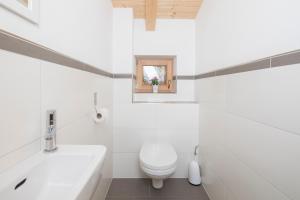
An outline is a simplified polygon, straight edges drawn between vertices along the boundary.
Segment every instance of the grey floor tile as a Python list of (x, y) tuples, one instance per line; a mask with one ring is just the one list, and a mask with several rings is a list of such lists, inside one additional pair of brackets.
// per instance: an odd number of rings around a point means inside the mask
[(194, 198), (180, 197), (182, 198), (169, 197), (163, 198), (165, 197), (150, 197), (148, 198), (136, 198), (133, 200), (201, 200), (201, 198), (197, 197), (199, 198)]
[(190, 185), (186, 179), (167, 179), (165, 182), (164, 187), (162, 190), (158, 190), (151, 187), (150, 190), (150, 196), (153, 197), (169, 198), (176, 199), (174, 198), (181, 199), (192, 199), (207, 200), (209, 199), (205, 191), (202, 186), (196, 186)]
[(149, 197), (150, 184), (150, 180), (148, 179), (113, 179), (111, 186), (108, 193), (107, 197), (110, 198), (115, 197), (113, 198), (120, 197), (118, 198), (123, 197), (121, 198), (127, 197), (125, 198), (132, 197)]
[(106, 200), (209, 200), (209, 199), (203, 187), (201, 186), (194, 186), (190, 185), (186, 179), (168, 179), (164, 182), (164, 186), (161, 190), (154, 189), (151, 185), (151, 179), (114, 179), (109, 190)]

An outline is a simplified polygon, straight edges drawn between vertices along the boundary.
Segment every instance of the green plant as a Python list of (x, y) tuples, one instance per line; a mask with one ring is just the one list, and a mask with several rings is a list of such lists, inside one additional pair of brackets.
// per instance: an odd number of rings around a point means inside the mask
[(158, 81), (157, 77), (156, 77), (152, 79), (151, 82), (152, 85), (159, 85), (159, 81)]

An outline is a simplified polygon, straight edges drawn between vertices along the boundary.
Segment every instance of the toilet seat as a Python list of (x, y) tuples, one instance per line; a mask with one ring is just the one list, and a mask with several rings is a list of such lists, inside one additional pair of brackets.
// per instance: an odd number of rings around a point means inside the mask
[(158, 143), (156, 144), (152, 143), (147, 143), (149, 144), (144, 144), (140, 152), (140, 163), (142, 168), (146, 168), (150, 171), (170, 171), (168, 170), (175, 171), (172, 169), (176, 169), (177, 155), (174, 149), (170, 144)]
[(160, 178), (164, 179), (168, 177), (169, 175), (174, 173), (176, 169), (176, 167), (170, 168), (171, 169), (161, 170), (153, 170), (148, 168), (142, 167), (141, 167), (142, 169), (146, 174), (147, 175), (151, 177), (152, 178)]

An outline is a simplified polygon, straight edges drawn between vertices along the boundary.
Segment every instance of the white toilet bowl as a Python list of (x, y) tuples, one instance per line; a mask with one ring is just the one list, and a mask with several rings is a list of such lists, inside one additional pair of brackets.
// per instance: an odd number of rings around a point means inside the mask
[(176, 152), (173, 147), (169, 144), (163, 143), (147, 143), (142, 146), (139, 157), (140, 159), (140, 165), (141, 169), (145, 172), (145, 174), (151, 178), (152, 178), (152, 184), (154, 188), (159, 189), (163, 187), (163, 180), (167, 178), (172, 174), (175, 172), (176, 168), (177, 156)]

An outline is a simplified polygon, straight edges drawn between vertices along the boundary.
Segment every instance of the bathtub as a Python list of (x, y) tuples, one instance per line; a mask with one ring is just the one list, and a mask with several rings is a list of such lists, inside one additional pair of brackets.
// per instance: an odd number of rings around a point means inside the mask
[(58, 151), (51, 153), (40, 152), (22, 162), (10, 169), (0, 174), (0, 199), (3, 200), (90, 200), (93, 194), (101, 177), (101, 170), (104, 160), (106, 152), (106, 148), (104, 146), (92, 145), (63, 145), (58, 147)]

